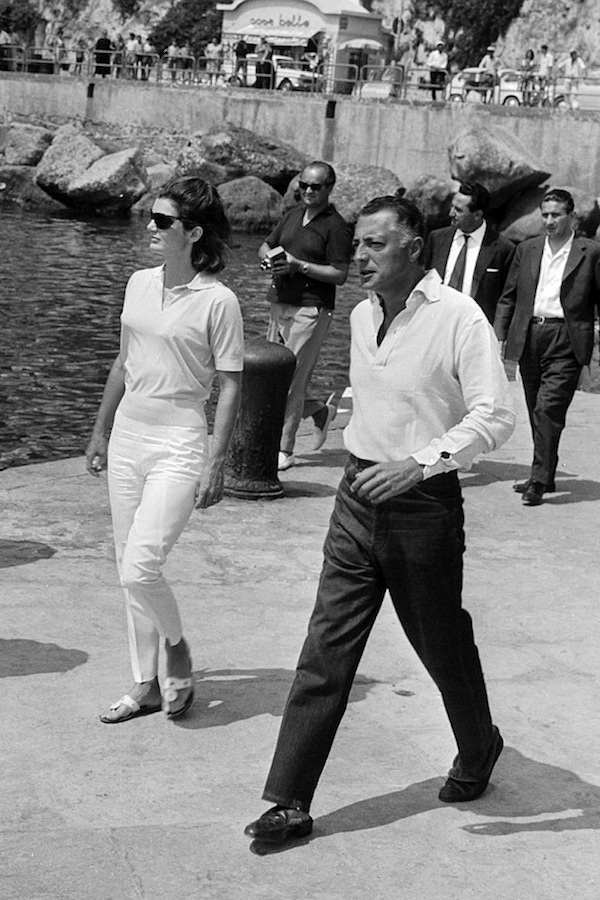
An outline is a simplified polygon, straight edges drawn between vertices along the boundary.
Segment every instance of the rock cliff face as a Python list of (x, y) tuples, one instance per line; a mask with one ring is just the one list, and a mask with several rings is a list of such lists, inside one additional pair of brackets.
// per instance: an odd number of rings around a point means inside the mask
[(499, 42), (503, 60), (510, 63), (519, 61), (530, 46), (537, 53), (541, 43), (546, 43), (559, 60), (571, 50), (577, 49), (589, 68), (600, 67), (600, 12), (598, 2), (586, 0), (524, 0), (520, 15), (510, 27), (503, 41)]
[[(503, 62), (507, 65), (518, 64), (523, 57), (525, 50), (531, 47), (537, 53), (542, 42), (546, 43), (560, 59), (572, 49), (578, 50), (590, 68), (600, 67), (600, 12), (598, 0), (524, 0), (520, 14), (509, 28), (505, 36), (497, 42)], [(419, 31), (423, 41), (422, 47), (431, 46), (444, 30), (444, 22), (432, 14), (427, 17), (428, 4), (416, 0), (373, 0), (372, 9), (384, 16), (385, 24), (390, 26), (395, 17), (400, 17), (410, 26), (401, 37), (399, 44), (410, 48), (413, 53), (415, 38)], [(419, 61), (423, 61), (423, 49)]]
[(82, 0), (78, 12), (73, 12), (73, 3), (68, 0), (37, 0), (38, 10), (43, 20), (36, 36), (36, 44), (41, 46), (46, 38), (50, 38), (57, 28), (62, 28), (67, 41), (82, 37), (91, 42), (99, 37), (102, 29), (106, 28), (111, 36), (118, 34), (127, 35), (129, 31), (146, 35), (165, 14), (171, 6), (171, 0), (145, 0), (140, 5), (140, 9), (136, 15), (124, 21), (111, 0)]

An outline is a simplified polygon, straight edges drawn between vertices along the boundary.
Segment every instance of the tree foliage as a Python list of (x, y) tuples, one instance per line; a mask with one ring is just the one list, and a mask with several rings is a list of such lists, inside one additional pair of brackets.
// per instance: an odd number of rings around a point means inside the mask
[(162, 54), (173, 40), (180, 46), (187, 45), (192, 55), (198, 56), (202, 54), (205, 46), (211, 38), (221, 33), (222, 14), (216, 10), (216, 0), (177, 0), (172, 7), (149, 35), (150, 42), (156, 47), (158, 53)]
[(40, 22), (41, 18), (35, 5), (30, 0), (0, 0), (0, 23), (5, 30), (10, 33), (14, 32), (21, 36), (27, 40), (33, 39), (35, 29)]
[(135, 15), (138, 11), (140, 7), (140, 0), (112, 0), (114, 6), (118, 11), (123, 21)]
[(500, 36), (504, 35), (510, 24), (519, 15), (523, 0), (430, 0), (431, 10), (445, 21), (447, 39), (452, 49), (452, 59), (461, 68), (471, 65), (476, 65), (484, 54), (487, 46), (497, 41)]

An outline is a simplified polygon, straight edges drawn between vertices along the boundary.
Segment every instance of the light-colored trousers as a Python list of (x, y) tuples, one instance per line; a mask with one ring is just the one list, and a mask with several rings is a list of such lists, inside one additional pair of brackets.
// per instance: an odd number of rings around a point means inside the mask
[(197, 486), (208, 457), (207, 427), (188, 427), (146, 424), (132, 419), (117, 411), (109, 443), (108, 462), (108, 482), (118, 571), (125, 595), (132, 670), (135, 682), (149, 681), (157, 675), (159, 640), (167, 638), (172, 645), (182, 638), (182, 624), (176, 600), (162, 573), (162, 566), (186, 524), (194, 507)]
[(267, 341), (282, 343), (295, 354), (297, 362), (288, 395), (280, 445), (280, 449), (288, 454), (293, 452), (296, 435), (301, 419), (309, 417), (324, 407), (324, 401), (308, 398), (307, 393), (311, 377), (322, 346), (328, 334), (333, 316), (333, 311), (322, 307), (301, 307), (280, 303), (271, 303), (270, 319), (267, 335)]

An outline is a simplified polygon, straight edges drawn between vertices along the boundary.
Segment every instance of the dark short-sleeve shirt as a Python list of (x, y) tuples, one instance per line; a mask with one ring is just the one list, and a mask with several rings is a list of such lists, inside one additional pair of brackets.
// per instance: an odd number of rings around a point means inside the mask
[[(348, 264), (352, 253), (352, 233), (350, 227), (331, 204), (327, 209), (317, 215), (306, 225), (302, 225), (304, 207), (298, 206), (286, 213), (266, 239), (266, 243), (272, 248), (280, 245), (299, 260), (321, 265), (337, 264), (342, 265)], [(301, 306), (314, 306), (334, 309), (336, 285), (313, 280), (300, 272), (274, 278), (267, 297), (269, 301)]]

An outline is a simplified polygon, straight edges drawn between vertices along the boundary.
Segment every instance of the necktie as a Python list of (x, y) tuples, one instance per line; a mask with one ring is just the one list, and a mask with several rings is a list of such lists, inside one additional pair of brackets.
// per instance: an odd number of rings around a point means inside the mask
[(455, 263), (448, 285), (453, 288), (459, 291), (462, 291), (465, 271), (467, 246), (469, 235), (463, 234), (464, 242)]

